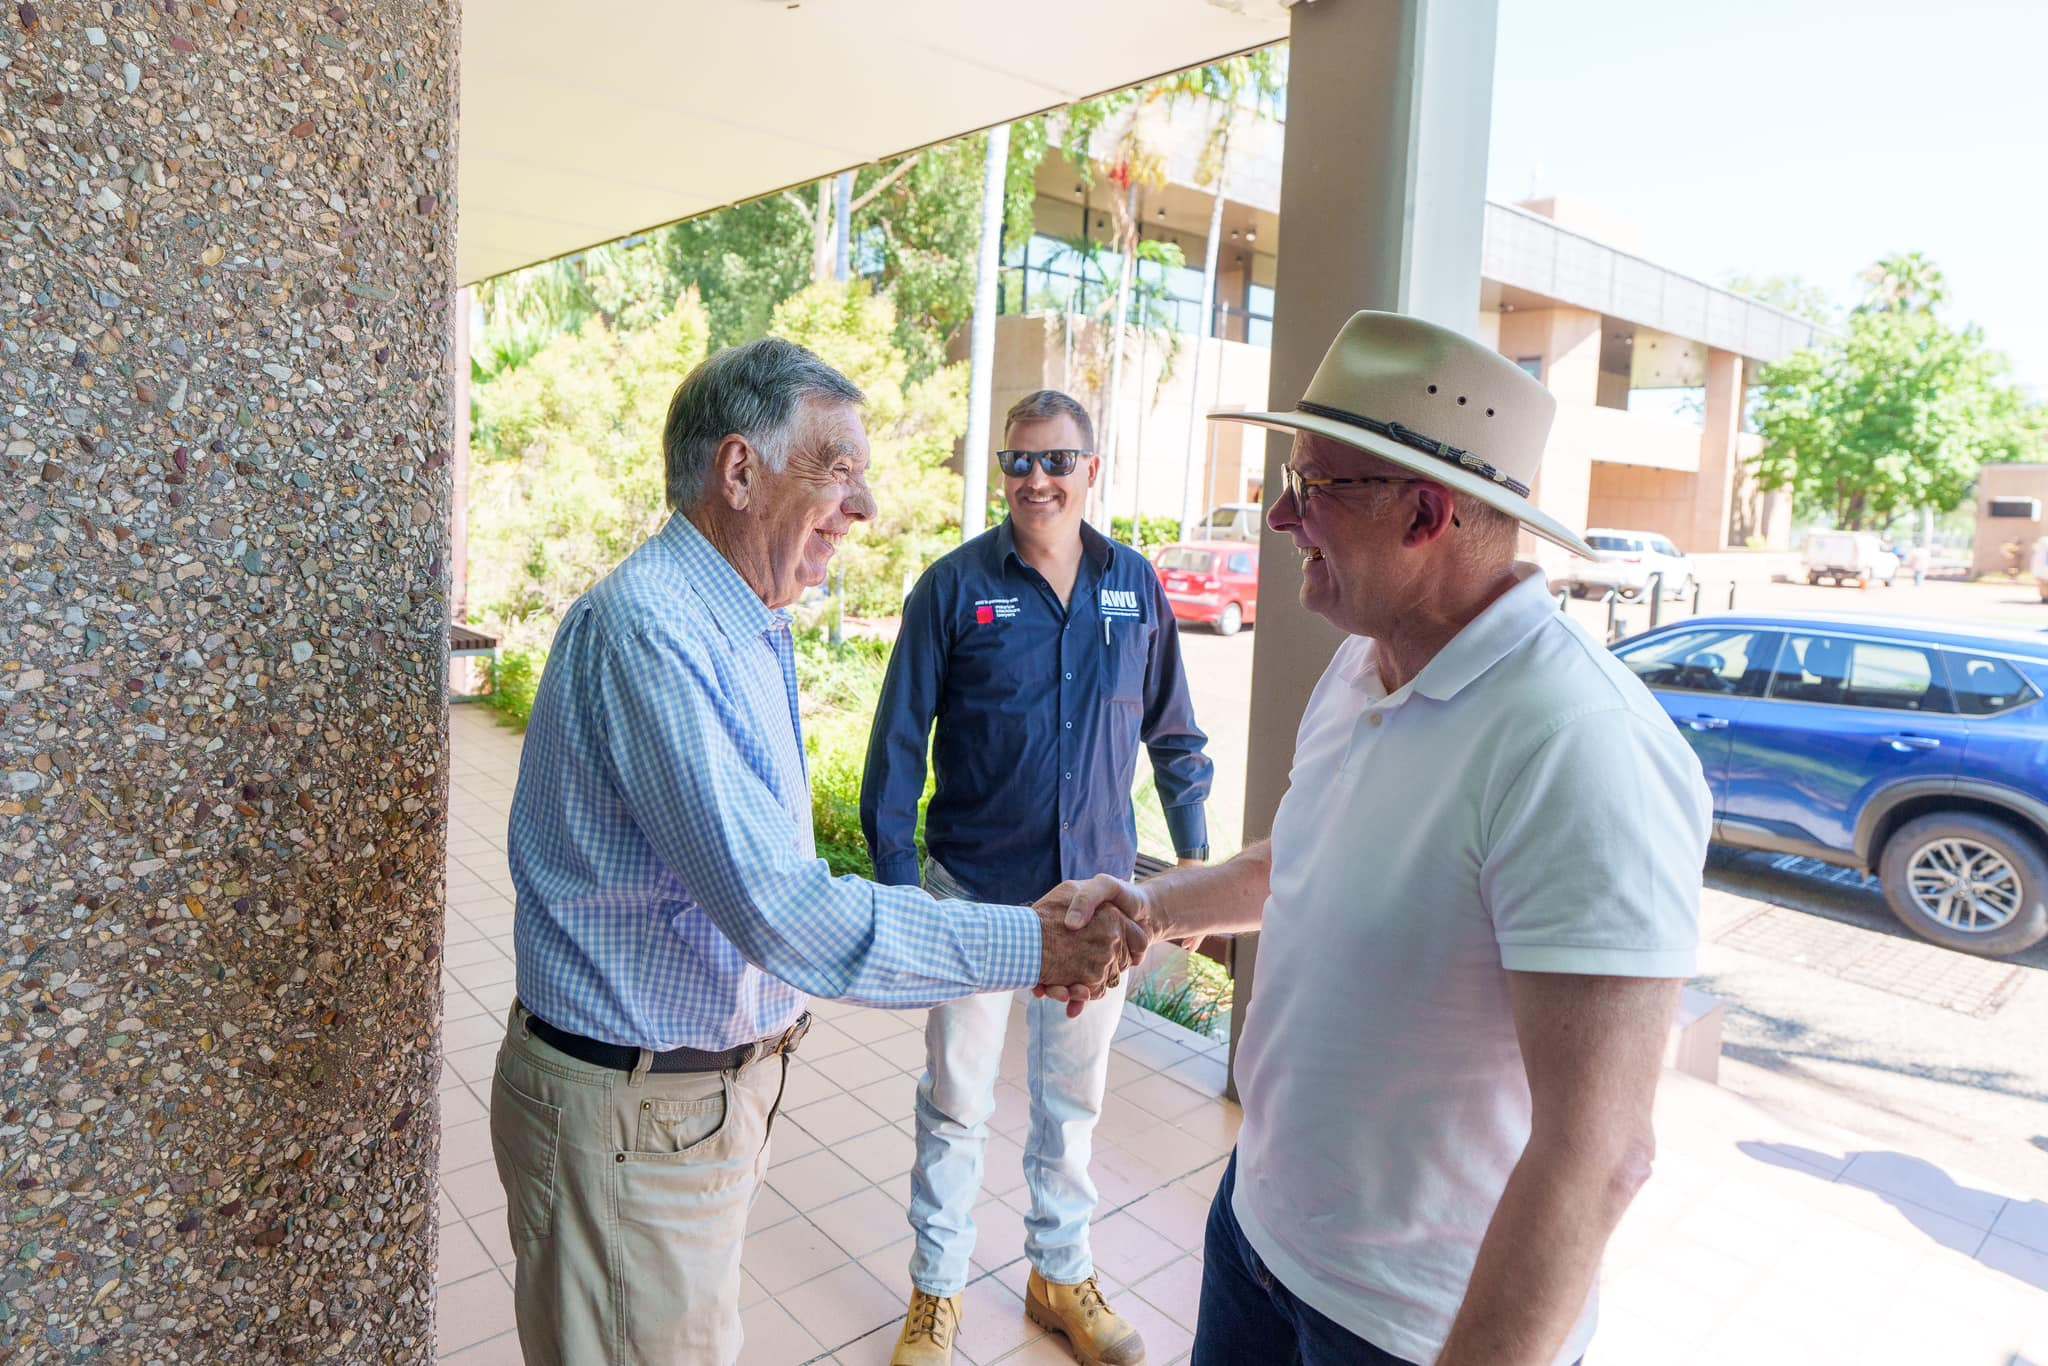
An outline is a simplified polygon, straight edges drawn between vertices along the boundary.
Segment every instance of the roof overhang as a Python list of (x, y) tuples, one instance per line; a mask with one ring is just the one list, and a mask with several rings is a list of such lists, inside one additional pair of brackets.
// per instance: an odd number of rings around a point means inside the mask
[(621, 0), (590, 8), (533, 0), (493, 0), (464, 9), (461, 56), (458, 274), (467, 283), (1285, 39), (1289, 0), (1044, 0), (1025, 6), (974, 0)]

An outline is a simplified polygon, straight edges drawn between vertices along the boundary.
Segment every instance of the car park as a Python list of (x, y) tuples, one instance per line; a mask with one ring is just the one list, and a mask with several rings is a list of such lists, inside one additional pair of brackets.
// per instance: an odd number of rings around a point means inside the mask
[(1697, 580), (1692, 561), (1667, 538), (1655, 532), (1596, 528), (1588, 530), (1584, 538), (1595, 554), (1595, 560), (1575, 560), (1560, 582), (1577, 596), (1598, 596), (1612, 590), (1624, 601), (1635, 601), (1648, 591), (1653, 576), (1661, 576), (1662, 591), (1671, 599), (1689, 598)]
[(1648, 686), (1697, 753), (1714, 797), (1714, 840), (1724, 846), (1795, 854), (1877, 875), (1891, 911), (1909, 928), (1935, 943), (1988, 957), (2016, 954), (2048, 936), (2048, 634), (2001, 628), (1892, 620), (1741, 615), (1694, 618), (1624, 640), (1613, 647), (1618, 658)]
[(1243, 626), (1253, 624), (1256, 618), (1259, 550), (1255, 544), (1227, 540), (1178, 543), (1159, 547), (1151, 557), (1175, 617), (1178, 622), (1211, 626), (1219, 635), (1234, 635)]
[(1870, 532), (1816, 531), (1808, 535), (1801, 553), (1809, 584), (1854, 585), (1867, 587), (1874, 583), (1888, 587), (1893, 584), (1900, 569), (1900, 557), (1885, 548), (1880, 536)]

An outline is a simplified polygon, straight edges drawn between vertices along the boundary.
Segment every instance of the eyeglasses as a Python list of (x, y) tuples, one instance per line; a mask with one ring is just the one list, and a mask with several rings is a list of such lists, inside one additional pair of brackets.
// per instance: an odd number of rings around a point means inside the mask
[[(1308, 491), (1338, 486), (1351, 486), (1381, 484), (1409, 484), (1429, 481), (1408, 477), (1377, 476), (1341, 478), (1331, 477), (1317, 478), (1302, 475), (1292, 463), (1281, 466), (1281, 486), (1283, 493), (1291, 495), (1298, 511), (1306, 508)], [(1454, 514), (1452, 518), (1453, 527), (1461, 527), (1461, 523)]]
[(997, 464), (1006, 476), (1020, 478), (1029, 476), (1034, 460), (1051, 477), (1063, 477), (1072, 473), (1080, 460), (1093, 455), (1093, 451), (1070, 449), (1054, 449), (1041, 451), (1003, 450), (995, 453)]

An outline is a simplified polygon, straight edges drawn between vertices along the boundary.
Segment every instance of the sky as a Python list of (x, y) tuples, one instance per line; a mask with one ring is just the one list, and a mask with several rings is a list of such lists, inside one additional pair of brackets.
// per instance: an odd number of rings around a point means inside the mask
[(1801, 276), (1845, 305), (1859, 296), (1858, 272), (1882, 255), (1919, 249), (1945, 271), (1950, 322), (1976, 322), (2034, 394), (2048, 400), (2048, 67), (2048, 4), (2040, 0), (1689, 0), (1501, 0), (1487, 194), (1502, 203), (1552, 195), (1585, 198), (1641, 229), (1643, 256), (1717, 285), (1732, 274)]

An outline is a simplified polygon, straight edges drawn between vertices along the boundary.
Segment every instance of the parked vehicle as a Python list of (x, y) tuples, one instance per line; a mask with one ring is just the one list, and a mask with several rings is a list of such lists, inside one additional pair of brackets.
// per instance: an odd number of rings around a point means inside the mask
[(1832, 620), (1770, 616), (1716, 616), (1673, 624), (1617, 643), (1615, 654), (1648, 685), (1701, 758), (1714, 798), (1714, 840), (1732, 847), (1792, 853), (1876, 874), (1892, 912), (1915, 933), (1944, 946), (1993, 957), (2018, 953), (2048, 936), (2048, 675), (2048, 635), (2038, 632), (1881, 619)]
[(1204, 541), (1164, 546), (1153, 553), (1153, 562), (1177, 622), (1207, 624), (1223, 636), (1235, 635), (1241, 626), (1256, 622), (1259, 552), (1257, 546), (1237, 541)]
[(1264, 509), (1257, 503), (1228, 503), (1214, 508), (1203, 522), (1192, 529), (1192, 541), (1216, 541), (1221, 540), (1257, 543), (1263, 526)]
[(1652, 575), (1661, 574), (1664, 593), (1674, 599), (1690, 597), (1696, 578), (1692, 561), (1667, 538), (1652, 532), (1593, 528), (1586, 533), (1586, 543), (1597, 553), (1595, 561), (1575, 560), (1562, 582), (1577, 596), (1600, 596), (1612, 589), (1625, 601), (1635, 601), (1648, 590)]
[(2036, 581), (2041, 600), (2048, 603), (2048, 536), (2036, 539), (2031, 558), (2031, 571)]
[(1898, 556), (1885, 549), (1879, 535), (1869, 532), (1816, 531), (1809, 533), (1804, 547), (1803, 559), (1810, 584), (1818, 584), (1824, 580), (1837, 585), (1878, 583), (1890, 587), (1895, 580), (1901, 566)]

